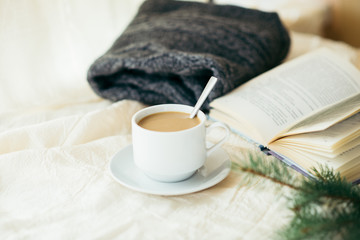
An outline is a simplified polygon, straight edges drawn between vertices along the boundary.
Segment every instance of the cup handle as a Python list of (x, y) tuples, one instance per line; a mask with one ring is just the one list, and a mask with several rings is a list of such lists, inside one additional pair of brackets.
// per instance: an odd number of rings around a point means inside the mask
[(211, 131), (210, 130), (215, 128), (218, 127), (223, 128), (225, 131), (225, 136), (221, 139), (215, 144), (212, 146), (208, 148), (206, 148), (206, 152), (207, 156), (208, 156), (224, 143), (228, 138), (230, 134), (230, 131), (228, 127), (223, 123), (219, 122), (214, 122), (216, 123), (213, 123), (205, 129), (207, 133)]

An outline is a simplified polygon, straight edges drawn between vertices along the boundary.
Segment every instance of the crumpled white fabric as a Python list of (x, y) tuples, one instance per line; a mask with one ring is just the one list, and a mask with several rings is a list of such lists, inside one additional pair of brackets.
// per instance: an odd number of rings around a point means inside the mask
[[(221, 183), (209, 189), (187, 195), (167, 197), (144, 194), (126, 188), (114, 181), (109, 173), (108, 166), (111, 157), (123, 147), (131, 143), (131, 134), (130, 121), (132, 114), (143, 107), (140, 103), (125, 100), (112, 104), (101, 102), (92, 105), (93, 109), (58, 113), (64, 110), (54, 110), (51, 114), (31, 113), (18, 116), (15, 122), (2, 119), (8, 127), (0, 132), (0, 239), (168, 239), (231, 239), (270, 238), (278, 228), (288, 221), (288, 212), (284, 198), (279, 197), (274, 190), (258, 189), (250, 185), (238, 185), (242, 177), (233, 172)], [(230, 154), (243, 156), (250, 146), (238, 137), (233, 135), (224, 148)], [(209, 139), (214, 141), (216, 134)]]
[[(2, 1), (0, 3), (0, 197), (0, 239), (176, 239), (272, 239), (277, 231), (291, 220), (291, 213), (282, 194), (289, 190), (276, 188), (274, 184), (267, 182), (242, 182), (244, 176), (233, 172), (223, 181), (215, 186), (199, 192), (180, 196), (165, 197), (140, 193), (126, 188), (113, 180), (108, 170), (110, 158), (121, 149), (131, 143), (130, 121), (132, 114), (145, 106), (137, 102), (126, 100), (114, 103), (97, 98), (86, 83), (86, 71), (89, 64), (106, 49), (131, 19), (141, 1), (86, 1), (82, 0), (72, 1), (63, 0), (45, 1)], [(293, 45), (288, 59), (325, 45), (337, 51), (355, 63), (359, 60), (357, 52), (346, 44), (334, 42), (311, 35), (292, 33)], [(246, 160), (248, 151), (253, 151), (252, 146), (233, 133), (223, 147), (233, 161)], [(208, 137), (213, 142), (218, 136), (216, 132)]]

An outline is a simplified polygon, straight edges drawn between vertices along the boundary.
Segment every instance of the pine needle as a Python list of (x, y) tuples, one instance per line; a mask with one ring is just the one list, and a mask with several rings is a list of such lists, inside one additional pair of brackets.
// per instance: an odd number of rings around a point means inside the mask
[(293, 191), (281, 191), (288, 200), (289, 208), (293, 211), (294, 216), (289, 225), (279, 231), (278, 236), (281, 239), (347, 239), (354, 240), (360, 239), (360, 187), (349, 182), (338, 173), (326, 166), (320, 166), (316, 169), (311, 169), (318, 180), (314, 180), (303, 177), (299, 177), (295, 171), (273, 157), (269, 157), (264, 155), (250, 154), (247, 161), (237, 159), (232, 166), (233, 171), (238, 172), (247, 176), (247, 181), (251, 181), (251, 179), (261, 179), (275, 183), (280, 187), (287, 187)]

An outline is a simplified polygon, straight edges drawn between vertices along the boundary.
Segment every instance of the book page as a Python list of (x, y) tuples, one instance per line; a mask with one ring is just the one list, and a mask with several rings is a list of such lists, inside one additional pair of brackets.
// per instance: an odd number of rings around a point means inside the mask
[(348, 118), (360, 112), (360, 93), (345, 99), (338, 103), (329, 106), (313, 114), (304, 120), (298, 123), (283, 131), (282, 136), (313, 132), (322, 131), (329, 128), (335, 124), (340, 122), (347, 118)]
[(274, 142), (277, 146), (281, 146), (284, 147), (298, 150), (303, 152), (307, 152), (329, 158), (335, 158), (337, 157), (344, 152), (359, 145), (360, 145), (360, 137), (358, 137), (342, 146), (336, 149), (330, 149), (318, 148), (308, 145), (304, 145), (293, 143), (285, 143), (278, 141)]
[(360, 113), (359, 113), (330, 127), (323, 131), (312, 132), (294, 135), (277, 140), (277, 144), (282, 144), (291, 143), (303, 146), (305, 148), (315, 149), (319, 150), (323, 149), (324, 151), (328, 150), (331, 152), (336, 149), (360, 136)]
[(360, 156), (360, 145), (357, 146), (348, 150), (339, 155), (335, 158), (329, 158), (322, 156), (305, 152), (290, 148), (287, 148), (283, 146), (279, 146), (275, 144), (273, 146), (271, 143), (271, 148), (277, 152), (284, 155), (289, 157), (298, 164), (309, 170), (312, 167), (318, 167), (318, 165), (327, 165), (336, 170), (348, 170), (341, 167), (356, 159)]
[(314, 51), (283, 64), (266, 73), (261, 75), (227, 95), (217, 99), (211, 103), (212, 107), (220, 109), (234, 118), (245, 119), (253, 124), (256, 129), (262, 134), (262, 138), (263, 144), (267, 144), (280, 132), (310, 115), (310, 114), (356, 94), (360, 93), (360, 72), (352, 65), (329, 51), (324, 49)]
[(359, 166), (360, 160), (360, 156), (359, 156), (354, 159), (350, 161), (338, 168), (338, 171), (344, 176), (346, 176), (347, 180), (351, 182), (352, 182), (356, 181), (360, 179), (360, 164)]

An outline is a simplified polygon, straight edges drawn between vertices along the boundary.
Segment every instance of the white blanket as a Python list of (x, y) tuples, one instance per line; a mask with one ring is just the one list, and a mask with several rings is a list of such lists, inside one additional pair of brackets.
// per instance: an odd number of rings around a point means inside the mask
[[(130, 120), (132, 114), (143, 106), (139, 103), (130, 101), (123, 101), (112, 104), (102, 102), (41, 112), (31, 113), (5, 119), (6, 130), (2, 130), (0, 136), (0, 213), (0, 231), (1, 239), (159, 239), (166, 239), (172, 236), (176, 239), (213, 239), (225, 237), (229, 239), (238, 239), (245, 237), (267, 238), (287, 220), (288, 213), (283, 199), (277, 197), (274, 191), (266, 191), (249, 186), (238, 186), (241, 177), (233, 172), (221, 183), (207, 190), (182, 196), (166, 197), (144, 194), (127, 189), (113, 180), (108, 170), (108, 165), (112, 156), (123, 147), (131, 143)], [(245, 147), (250, 147), (233, 135), (229, 142), (224, 148), (230, 153), (241, 155)]]
[[(239, 185), (244, 176), (232, 172), (225, 180), (213, 187), (202, 191), (185, 195), (168, 197), (140, 193), (126, 188), (113, 180), (108, 169), (109, 162), (113, 155), (131, 142), (130, 121), (132, 114), (144, 106), (137, 102), (127, 100), (111, 103), (94, 95), (86, 82), (86, 71), (90, 63), (106, 49), (131, 18), (140, 2), (96, 1), (90, 6), (87, 1), (78, 0), (73, 3), (63, 0), (48, 2), (36, 1), (36, 5), (21, 1), (0, 1), (0, 16), (7, 20), (7, 24), (2, 20), (0, 27), (0, 111), (0, 239), (271, 239), (277, 231), (291, 220), (291, 211), (287, 209), (286, 200), (281, 194), (289, 189), (277, 188), (271, 183), (256, 182)], [(308, 51), (325, 45), (337, 51), (354, 62), (358, 61), (357, 52), (345, 44), (323, 39), (315, 36), (292, 33), (293, 43), (289, 59)], [(224, 147), (232, 161), (246, 159), (248, 151), (253, 151), (252, 147), (236, 135), (232, 135)], [(216, 133), (209, 141), (216, 138)]]

